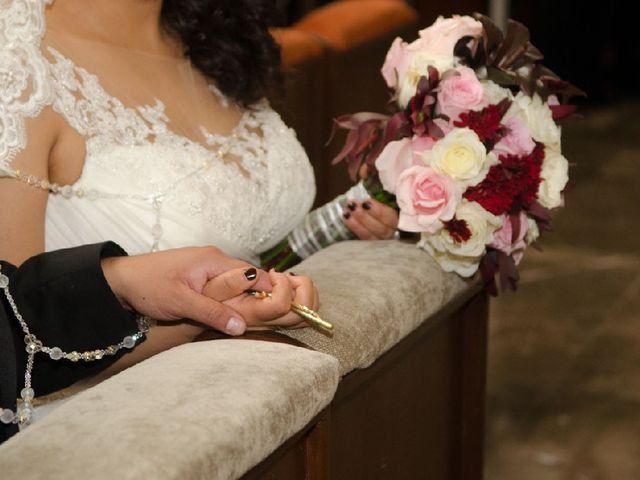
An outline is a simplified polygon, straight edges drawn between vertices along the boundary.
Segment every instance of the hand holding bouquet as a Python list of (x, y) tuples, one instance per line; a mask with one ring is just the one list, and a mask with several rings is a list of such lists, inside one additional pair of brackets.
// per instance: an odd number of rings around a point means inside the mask
[(565, 103), (574, 95), (584, 95), (580, 90), (565, 82), (539, 63), (543, 56), (529, 41), (529, 32), (522, 24), (510, 21), (505, 36), (486, 16), (440, 18), (431, 26), (419, 32), (420, 37), (409, 45), (398, 37), (392, 44), (382, 69), (382, 75), (393, 93), (390, 116), (364, 112), (340, 117), (336, 121), (337, 126), (349, 130), (345, 146), (333, 162), (347, 160), (352, 179), (360, 180), (371, 195), (391, 203), (394, 195), (400, 214), (399, 229), (420, 234), (419, 246), (431, 254), (444, 270), (468, 277), (480, 271), (490, 291), (496, 294), (495, 273), (500, 273), (502, 287), (516, 288), (518, 277), (516, 267), (526, 250), (550, 224), (550, 211), (563, 205), (563, 192), (568, 180), (568, 161), (562, 156), (558, 121), (574, 112), (575, 108)]
[(345, 145), (333, 162), (347, 161), (350, 176), (357, 184), (346, 194), (315, 211), (278, 246), (262, 257), (267, 265), (285, 267), (336, 241), (354, 237), (340, 219), (348, 199), (361, 200), (372, 197), (399, 210), (399, 230), (420, 234), (418, 246), (429, 252), (445, 271), (471, 278), (479, 269), (489, 291), (496, 295), (495, 275), (499, 272), (502, 288), (516, 288), (518, 279), (517, 265), (526, 249), (550, 226), (550, 211), (563, 205), (563, 192), (568, 180), (568, 162), (561, 152), (561, 132), (558, 122), (574, 113), (576, 108), (566, 103), (574, 96), (585, 93), (558, 77), (540, 63), (544, 56), (529, 42), (529, 31), (521, 24), (510, 20), (505, 36), (486, 16), (454, 16), (450, 18), (439, 18), (410, 44), (397, 37), (392, 44), (382, 68), (382, 76), (391, 90), (390, 115), (362, 112), (338, 117), (336, 127), (348, 130)]

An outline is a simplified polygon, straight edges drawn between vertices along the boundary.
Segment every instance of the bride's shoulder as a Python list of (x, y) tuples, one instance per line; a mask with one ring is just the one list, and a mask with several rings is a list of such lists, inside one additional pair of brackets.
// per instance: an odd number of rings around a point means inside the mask
[(0, 137), (0, 174), (10, 172), (10, 164), (16, 154), (26, 146), (27, 140), (25, 124), (26, 119), (36, 117), (51, 100), (51, 88), (48, 78), (48, 69), (46, 61), (40, 50), (40, 42), (45, 30), (44, 10), (47, 0), (0, 0), (0, 73)]

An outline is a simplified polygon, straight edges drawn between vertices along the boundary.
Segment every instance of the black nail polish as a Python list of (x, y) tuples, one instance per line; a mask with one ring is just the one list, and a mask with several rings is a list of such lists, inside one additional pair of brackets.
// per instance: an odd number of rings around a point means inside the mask
[(370, 202), (364, 202), (362, 205), (363, 209), (368, 210), (370, 210), (372, 206), (371, 206)]
[(352, 211), (356, 211), (355, 210), (357, 206), (354, 202), (351, 202), (347, 204), (347, 208)]
[(255, 279), (257, 276), (257, 270), (254, 268), (248, 268), (244, 273), (245, 278), (250, 281)]
[(292, 276), (296, 276), (297, 275), (293, 272), (288, 272), (288, 274)]
[(344, 211), (343, 216), (345, 219), (349, 219), (351, 215), (349, 212), (345, 212)]

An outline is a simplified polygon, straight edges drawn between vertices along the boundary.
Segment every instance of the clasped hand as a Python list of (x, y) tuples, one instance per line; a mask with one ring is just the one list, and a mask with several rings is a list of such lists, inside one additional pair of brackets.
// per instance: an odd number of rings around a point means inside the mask
[[(276, 326), (293, 327), (303, 326), (303, 320), (289, 309), (293, 301), (317, 311), (319, 304), (318, 292), (311, 279), (307, 277), (260, 270), (245, 262), (229, 257), (216, 247), (191, 247), (129, 257), (115, 257), (104, 259), (102, 265), (105, 277), (118, 300), (126, 307), (158, 320), (177, 320), (186, 318), (231, 335), (240, 335), (247, 329), (268, 329)], [(263, 299), (255, 298), (245, 292), (250, 289), (271, 292), (271, 296)]]

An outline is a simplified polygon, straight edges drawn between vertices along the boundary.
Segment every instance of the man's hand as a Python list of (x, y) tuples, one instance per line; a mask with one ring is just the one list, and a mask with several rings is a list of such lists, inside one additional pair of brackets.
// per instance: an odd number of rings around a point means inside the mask
[[(115, 295), (124, 306), (151, 317), (160, 320), (176, 320), (186, 318), (191, 319), (231, 335), (240, 335), (245, 331), (247, 324), (241, 313), (220, 302), (241, 295), (246, 289), (271, 290), (271, 284), (265, 272), (257, 270), (247, 263), (230, 257), (215, 247), (192, 247), (128, 257), (114, 257), (103, 259), (102, 264), (105, 277)], [(224, 277), (229, 279), (216, 296), (220, 301), (215, 300), (203, 294), (204, 287), (212, 279), (231, 269), (236, 269), (237, 274)]]

